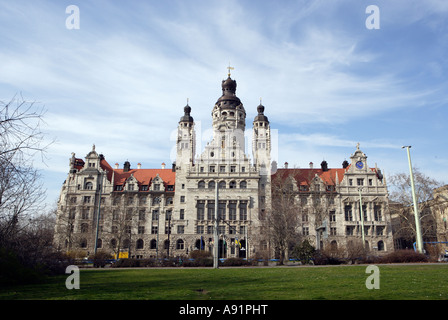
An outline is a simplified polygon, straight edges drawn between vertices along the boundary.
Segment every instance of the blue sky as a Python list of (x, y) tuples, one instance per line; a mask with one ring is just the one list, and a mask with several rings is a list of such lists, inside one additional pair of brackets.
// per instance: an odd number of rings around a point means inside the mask
[[(310, 160), (317, 165), (324, 159), (333, 167), (338, 167), (354, 152), (357, 142), (367, 155), (369, 166), (378, 165), (386, 175), (409, 171), (406, 153), (400, 146), (411, 145), (412, 164), (429, 176), (448, 184), (447, 108), (448, 96), (448, 2), (444, 0), (258, 1), (117, 1), (8, 1), (0, 0), (0, 100), (7, 101), (20, 92), (27, 101), (36, 101), (47, 109), (45, 132), (58, 141), (51, 146), (45, 164), (36, 161), (35, 165), (42, 170), (49, 203), (55, 203), (68, 171), (68, 160), (74, 151), (78, 157), (84, 157), (94, 144), (112, 165), (129, 160), (134, 167), (139, 162), (146, 168), (158, 168), (162, 162), (171, 164), (176, 129), (188, 97), (204, 143), (208, 140), (212, 107), (221, 94), (221, 80), (226, 79), (228, 62), (235, 68), (231, 75), (238, 83), (237, 93), (247, 112), (246, 128), (250, 129), (261, 97), (272, 128), (278, 131), (278, 152), (273, 155), (281, 166), (286, 161), (293, 167), (307, 167)], [(380, 29), (366, 29), (366, 7), (376, 4), (380, 13)], [(79, 9), (80, 29), (66, 29), (66, 7), (75, 4)]]

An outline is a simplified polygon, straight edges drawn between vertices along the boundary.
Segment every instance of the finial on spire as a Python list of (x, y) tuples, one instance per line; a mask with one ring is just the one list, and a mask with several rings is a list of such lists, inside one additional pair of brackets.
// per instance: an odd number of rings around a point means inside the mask
[(228, 77), (230, 77), (231, 73), (230, 71), (235, 69), (233, 68), (235, 67), (231, 67), (230, 65), (230, 61), (229, 63), (229, 66), (227, 67), (228, 71)]
[(189, 104), (189, 98), (187, 98), (187, 107)]

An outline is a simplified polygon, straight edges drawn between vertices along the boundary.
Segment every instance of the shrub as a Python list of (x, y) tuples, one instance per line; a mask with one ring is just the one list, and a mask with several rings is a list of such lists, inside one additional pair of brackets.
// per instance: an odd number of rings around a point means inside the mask
[(108, 260), (112, 258), (112, 255), (109, 253), (102, 251), (98, 251), (97, 253), (89, 256), (89, 260), (93, 260), (94, 267), (104, 267), (106, 264), (106, 260)]
[(223, 261), (222, 266), (247, 266), (252, 264), (248, 261), (241, 258), (229, 258)]
[(423, 262), (428, 262), (428, 259), (424, 254), (416, 252), (412, 250), (399, 250), (392, 252), (380, 258), (379, 261), (381, 263), (402, 263)]
[(343, 263), (344, 263), (344, 261), (338, 257), (328, 253), (328, 252), (321, 250), (322, 251), (318, 251), (314, 252), (313, 259), (315, 265), (339, 265)]

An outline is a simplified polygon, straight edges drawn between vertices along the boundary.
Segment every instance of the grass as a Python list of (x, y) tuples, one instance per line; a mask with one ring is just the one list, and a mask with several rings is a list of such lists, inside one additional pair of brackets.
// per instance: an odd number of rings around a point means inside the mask
[(380, 289), (368, 290), (365, 285), (366, 279), (371, 274), (365, 274), (366, 266), (349, 266), (252, 268), (192, 269), (104, 269), (100, 270), (88, 269), (80, 269), (80, 290), (67, 290), (64, 282), (69, 275), (50, 278), (46, 284), (29, 285), (0, 288), (0, 299), (15, 300), (31, 299), (36, 300), (176, 300), (337, 300), (371, 299), (392, 300), (444, 300), (448, 299), (448, 264), (415, 264), (413, 265), (378, 265), (380, 272)]

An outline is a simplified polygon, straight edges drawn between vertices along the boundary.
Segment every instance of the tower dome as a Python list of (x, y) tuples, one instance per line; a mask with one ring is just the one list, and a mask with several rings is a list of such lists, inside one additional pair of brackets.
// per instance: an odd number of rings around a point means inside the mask
[(260, 101), (260, 104), (257, 108), (258, 115), (254, 118), (254, 122), (259, 122), (261, 121), (268, 122), (269, 124), (268, 117), (264, 115), (265, 106), (264, 108)]
[(180, 122), (194, 122), (193, 116), (192, 118), (190, 114), (191, 112), (191, 108), (188, 104), (188, 101), (187, 104), (184, 108), (184, 117), (183, 115), (180, 119)]

